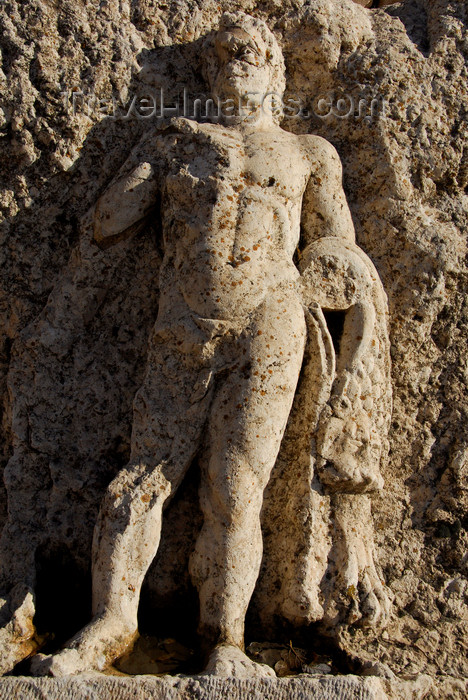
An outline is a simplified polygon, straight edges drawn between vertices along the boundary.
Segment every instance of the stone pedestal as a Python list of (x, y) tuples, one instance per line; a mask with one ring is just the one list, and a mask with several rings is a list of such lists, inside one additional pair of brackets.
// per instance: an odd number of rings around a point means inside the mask
[(77, 676), (57, 679), (52, 678), (4, 677), (0, 682), (0, 700), (35, 700), (39, 698), (46, 700), (164, 700), (214, 700), (218, 698), (234, 700), (385, 700), (389, 697), (383, 690), (381, 679), (375, 677), (361, 678), (355, 676), (313, 677), (303, 675), (294, 678), (241, 680), (210, 677), (158, 677), (152, 676), (118, 677), (85, 674)]

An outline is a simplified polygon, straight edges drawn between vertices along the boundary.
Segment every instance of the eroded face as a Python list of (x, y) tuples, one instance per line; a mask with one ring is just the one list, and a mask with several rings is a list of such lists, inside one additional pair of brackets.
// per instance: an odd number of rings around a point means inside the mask
[(233, 27), (217, 33), (215, 41), (215, 49), (219, 63), (219, 68), (212, 87), (212, 92), (220, 98), (251, 96), (256, 92), (260, 97), (268, 93), (271, 84), (272, 70), (269, 52), (265, 43), (257, 32), (248, 33), (240, 27)]

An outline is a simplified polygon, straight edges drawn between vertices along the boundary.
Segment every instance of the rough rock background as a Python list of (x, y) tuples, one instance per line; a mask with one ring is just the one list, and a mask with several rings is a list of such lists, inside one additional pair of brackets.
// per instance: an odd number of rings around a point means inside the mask
[[(1, 69), (0, 129), (2, 161), (0, 206), (3, 219), (1, 236), (0, 351), (2, 434), (1, 456), (6, 489), (1, 498), (3, 587), (21, 580), (36, 586), (37, 627), (60, 638), (72, 633), (90, 614), (89, 557), (92, 530), (103, 491), (128, 456), (132, 398), (143, 373), (148, 335), (157, 313), (158, 231), (148, 231), (105, 252), (93, 246), (83, 217), (148, 124), (145, 120), (112, 118), (108, 113), (112, 98), (128, 106), (132, 96), (162, 86), (173, 97), (185, 86), (194, 93), (205, 88), (199, 67), (200, 41), (225, 9), (242, 9), (266, 19), (283, 44), (288, 72), (288, 94), (300, 97), (312, 116), (284, 122), (285, 129), (316, 132), (333, 142), (343, 160), (345, 188), (355, 223), (358, 243), (376, 264), (389, 298), (394, 392), (390, 458), (384, 474), (387, 487), (373, 508), (380, 563), (386, 580), (395, 595), (393, 619), (381, 637), (359, 630), (342, 642), (349, 658), (380, 660), (402, 677), (425, 672), (437, 681), (426, 697), (463, 697), (466, 691), (468, 619), (467, 488), (468, 454), (466, 243), (468, 203), (467, 4), (462, 0), (411, 0), (369, 11), (348, 0), (277, 0), (228, 2), (209, 0), (7, 0), (0, 5)], [(193, 599), (182, 556), (170, 556), (188, 551), (196, 529), (196, 464), (184, 489), (171, 508), (161, 555), (150, 573), (141, 608), (148, 629), (159, 612), (155, 599), (169, 607), (164, 621), (177, 628), (193, 628)], [(79, 91), (102, 100), (102, 111), (82, 105), (74, 116), (62, 93)], [(329, 96), (334, 110), (325, 118), (318, 101)], [(366, 99), (368, 108), (358, 115), (358, 99)], [(369, 101), (377, 99), (372, 117)]]

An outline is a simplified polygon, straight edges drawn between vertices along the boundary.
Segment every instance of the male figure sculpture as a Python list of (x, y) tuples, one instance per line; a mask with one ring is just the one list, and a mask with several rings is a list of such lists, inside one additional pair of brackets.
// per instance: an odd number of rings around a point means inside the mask
[[(212, 46), (207, 71), (213, 93), (220, 99), (250, 97), (247, 111), (207, 124), (177, 118), (166, 129), (150, 133), (140, 142), (94, 209), (94, 238), (104, 248), (136, 232), (153, 214), (160, 197), (164, 254), (160, 275), (160, 307), (152, 335), (144, 383), (135, 398), (130, 464), (112, 481), (102, 504), (93, 542), (93, 620), (53, 657), (36, 657), (34, 672), (58, 675), (105, 667), (129, 648), (137, 633), (137, 612), (142, 582), (158, 548), (164, 506), (176, 491), (196, 453), (201, 455), (202, 472), (200, 496), (204, 522), (189, 568), (200, 597), (200, 636), (210, 650), (207, 671), (223, 675), (268, 675), (274, 672), (249, 660), (243, 651), (244, 618), (259, 572), (262, 555), (260, 516), (264, 491), (277, 458), (299, 380), (307, 336), (306, 316), (314, 311), (323, 320), (320, 309), (351, 310), (347, 316), (339, 382), (332, 379), (334, 398), (320, 433), (323, 465), (328, 464), (330, 489), (345, 483), (343, 491), (363, 491), (378, 484), (377, 458), (358, 458), (373, 442), (363, 415), (353, 415), (352, 402), (345, 394), (359, 371), (362, 355), (375, 335), (375, 312), (361, 300), (380, 283), (370, 262), (355, 244), (353, 224), (341, 183), (341, 165), (335, 149), (324, 139), (308, 135), (297, 136), (280, 129), (272, 112), (260, 109), (262, 96), (274, 90), (280, 96), (284, 89), (284, 65), (279, 45), (264, 23), (241, 14), (226, 16)], [(299, 244), (301, 221), (305, 246), (299, 270), (292, 259)], [(346, 260), (347, 277), (340, 279), (342, 259)]]

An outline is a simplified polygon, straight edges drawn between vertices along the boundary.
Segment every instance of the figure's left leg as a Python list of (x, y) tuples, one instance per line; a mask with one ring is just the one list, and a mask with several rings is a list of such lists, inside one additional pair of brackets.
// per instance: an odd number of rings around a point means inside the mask
[(191, 562), (191, 573), (200, 595), (200, 632), (206, 644), (213, 649), (207, 668), (207, 672), (227, 676), (274, 675), (248, 659), (243, 652), (245, 615), (259, 572), (262, 555), (262, 541), (260, 518), (264, 490), (277, 457), (294, 396), (303, 358), (306, 330), (302, 307), (294, 293), (274, 293), (258, 310), (244, 338), (239, 341), (238, 365), (220, 385), (212, 405), (208, 437), (208, 448), (200, 492), (204, 523)]

